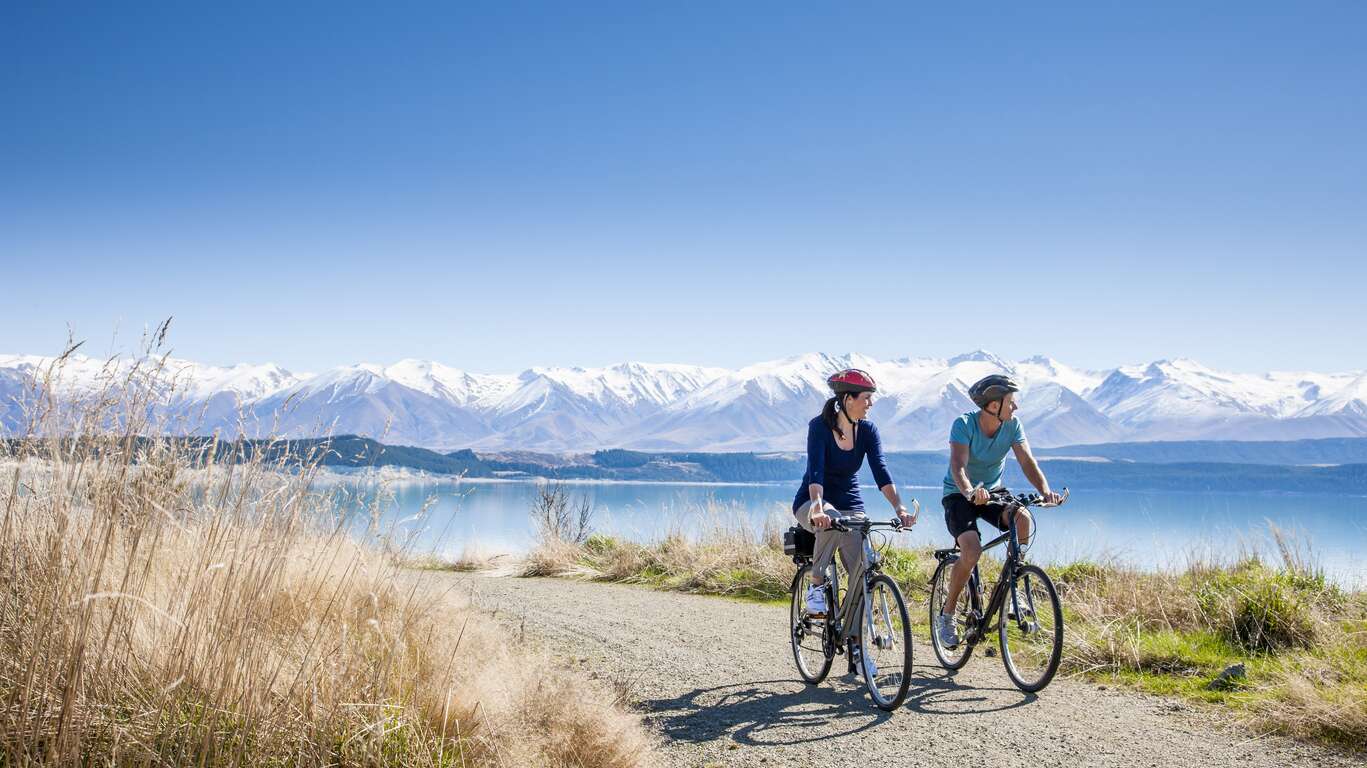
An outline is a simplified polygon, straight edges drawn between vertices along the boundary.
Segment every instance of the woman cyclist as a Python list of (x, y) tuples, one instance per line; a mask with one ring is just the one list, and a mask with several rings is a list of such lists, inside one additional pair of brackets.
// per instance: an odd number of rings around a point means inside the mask
[(858, 631), (863, 599), (862, 592), (865, 564), (860, 534), (830, 530), (832, 521), (865, 517), (856, 475), (866, 456), (877, 485), (905, 527), (914, 525), (916, 517), (908, 513), (888, 472), (877, 428), (864, 418), (872, 404), (877, 385), (866, 371), (847, 368), (832, 375), (826, 380), (833, 392), (819, 416), (810, 421), (807, 442), (807, 468), (792, 508), (801, 526), (815, 534), (811, 587), (805, 596), (808, 612), (821, 615), (829, 611), (823, 586), (826, 567), (831, 563), (837, 547), (848, 578), (840, 622), (850, 646), (850, 670), (858, 669), (860, 649)]

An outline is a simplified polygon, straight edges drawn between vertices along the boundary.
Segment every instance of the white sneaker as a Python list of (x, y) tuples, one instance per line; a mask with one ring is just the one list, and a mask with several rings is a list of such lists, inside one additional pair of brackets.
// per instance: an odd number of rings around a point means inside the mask
[(807, 611), (810, 615), (817, 616), (824, 616), (827, 611), (826, 591), (824, 587), (810, 586), (805, 595), (805, 602)]
[(870, 679), (876, 678), (878, 674), (878, 669), (875, 660), (863, 653), (862, 647), (857, 645), (854, 649), (856, 666), (861, 662), (867, 668), (867, 672)]
[(959, 644), (960, 640), (957, 633), (953, 618), (940, 613), (936, 618), (936, 625), (935, 629), (939, 641), (942, 646), (948, 649), (955, 649)]

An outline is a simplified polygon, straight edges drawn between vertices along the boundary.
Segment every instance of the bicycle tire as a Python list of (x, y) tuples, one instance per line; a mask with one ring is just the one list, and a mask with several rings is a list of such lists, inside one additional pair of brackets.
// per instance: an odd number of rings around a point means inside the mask
[[(965, 666), (972, 654), (974, 645), (964, 640), (967, 628), (963, 619), (965, 612), (957, 608), (953, 614), (959, 626), (960, 644), (954, 649), (945, 648), (941, 643), (936, 628), (936, 620), (943, 607), (951, 571), (956, 560), (946, 559), (939, 564), (932, 578), (930, 591), (929, 604), (930, 633), (932, 649), (937, 659), (944, 668), (951, 670), (957, 670)], [(971, 604), (969, 592), (972, 588), (971, 582), (965, 584), (960, 596), (960, 601)]]
[[(878, 574), (868, 582), (869, 610), (863, 621), (861, 673), (867, 688), (876, 706), (885, 711), (893, 711), (900, 707), (907, 695), (911, 676), (913, 657), (912, 635), (909, 615), (903, 595), (894, 580), (885, 574)], [(878, 674), (870, 677), (871, 645), (879, 649)], [(887, 661), (897, 662), (900, 655), (900, 671), (894, 673), (893, 668), (884, 666)], [(889, 649), (893, 652), (884, 656), (881, 651)], [(891, 686), (886, 692), (883, 688), (884, 684)], [(889, 643), (886, 649), (881, 646), (883, 642)], [(891, 600), (894, 605), (887, 605), (886, 600)]]
[[(1033, 604), (1033, 614), (1021, 620), (1010, 617), (1012, 603), (1009, 597), (1003, 601), (999, 617), (999, 636), (1002, 659), (1008, 675), (1014, 684), (1022, 691), (1035, 693), (1047, 686), (1057, 672), (1061, 659), (1064, 627), (1061, 606), (1055, 587), (1045, 571), (1034, 565), (1022, 565), (1014, 576), (1020, 604), (1027, 606), (1022, 611), (1030, 611)], [(1049, 603), (1045, 611), (1040, 604), (1042, 600)], [(1053, 623), (1039, 621), (1040, 616)], [(1022, 624), (1034, 628), (1022, 630)], [(1034, 601), (1027, 601), (1025, 595), (1029, 595)], [(1042, 663), (1029, 664), (1040, 660), (1042, 655)]]
[(795, 575), (791, 586), (790, 619), (789, 637), (795, 663), (799, 673), (805, 682), (815, 685), (823, 681), (829, 672), (833, 662), (833, 655), (825, 652), (828, 643), (825, 636), (830, 615), (830, 607), (825, 619), (815, 620), (807, 616), (805, 604), (805, 592), (810, 580), (810, 563), (800, 567)]

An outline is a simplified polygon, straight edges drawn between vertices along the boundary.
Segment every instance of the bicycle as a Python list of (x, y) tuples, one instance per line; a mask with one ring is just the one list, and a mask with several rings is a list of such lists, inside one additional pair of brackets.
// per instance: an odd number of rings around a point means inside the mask
[[(901, 592), (892, 578), (881, 572), (881, 554), (870, 542), (870, 533), (879, 528), (902, 531), (900, 520), (886, 522), (847, 518), (832, 521), (831, 530), (856, 532), (860, 534), (866, 566), (862, 594), (860, 672), (874, 703), (885, 711), (895, 710), (905, 700), (909, 686), (913, 652), (909, 615)], [(809, 684), (816, 685), (825, 679), (836, 655), (845, 653), (839, 616), (840, 594), (834, 560), (825, 570), (824, 584), (828, 607), (826, 615), (811, 615), (806, 609), (805, 596), (811, 580), (813, 534), (800, 527), (793, 527), (785, 536), (785, 553), (791, 555), (798, 568), (791, 586), (790, 640), (799, 675)]]
[[(1067, 501), (1069, 494), (1066, 488), (1056, 504), (1046, 504), (1038, 494), (1018, 496), (1009, 493), (993, 494), (1007, 501), (1008, 530), (982, 547), (984, 552), (1004, 543), (1008, 546), (1000, 575), (984, 609), (982, 583), (976, 563), (953, 614), (960, 642), (952, 648), (943, 646), (934, 626), (947, 598), (950, 572), (960, 555), (958, 546), (934, 551), (939, 564), (932, 578), (929, 604), (932, 648), (941, 664), (948, 669), (957, 670), (966, 664), (974, 648), (995, 629), (998, 634), (1002, 661), (1011, 680), (1022, 691), (1035, 693), (1047, 686), (1057, 671), (1061, 658), (1064, 627), (1061, 605), (1052, 581), (1043, 569), (1024, 560), (1024, 550), (1019, 541), (1015, 516), (1019, 509), (1056, 507)], [(1032, 523), (1031, 542), (1039, 531)]]

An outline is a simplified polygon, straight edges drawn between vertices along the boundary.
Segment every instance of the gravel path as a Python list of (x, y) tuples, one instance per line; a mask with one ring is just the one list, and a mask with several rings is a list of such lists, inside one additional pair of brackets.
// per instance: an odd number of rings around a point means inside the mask
[(925, 642), (915, 646), (914, 678), (906, 705), (894, 714), (875, 709), (857, 678), (837, 676), (845, 667), (841, 658), (825, 683), (811, 688), (798, 679), (786, 638), (788, 612), (784, 608), (625, 586), (567, 580), (460, 574), (430, 574), (435, 578), (456, 580), (455, 589), (472, 594), (475, 601), (570, 663), (619, 685), (662, 738), (666, 762), (676, 766), (816, 766), (871, 761), (878, 765), (1151, 766), (1239, 765), (1243, 768), (1313, 764), (1317, 766), (1364, 765), (1358, 759), (1279, 739), (1254, 738), (1222, 726), (1212, 715), (1176, 702), (1062, 678), (1038, 695), (1022, 694), (1009, 683), (999, 659), (978, 654), (957, 674), (942, 670)]

